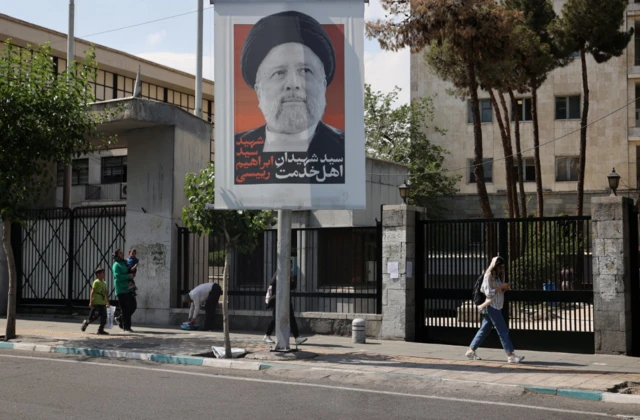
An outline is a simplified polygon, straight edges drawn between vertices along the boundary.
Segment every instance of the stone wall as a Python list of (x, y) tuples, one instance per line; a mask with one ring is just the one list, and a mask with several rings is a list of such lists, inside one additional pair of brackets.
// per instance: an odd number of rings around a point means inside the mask
[(631, 301), (630, 252), (638, 252), (629, 248), (629, 208), (630, 200), (623, 197), (603, 197), (592, 200), (593, 210), (592, 221), (593, 244), (594, 307), (595, 353), (612, 354), (630, 354), (632, 346)]

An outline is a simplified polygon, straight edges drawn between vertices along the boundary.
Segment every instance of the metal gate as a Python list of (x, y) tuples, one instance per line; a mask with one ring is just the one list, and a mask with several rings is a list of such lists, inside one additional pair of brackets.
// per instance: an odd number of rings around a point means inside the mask
[[(510, 328), (511, 336), (517, 348), (523, 349), (590, 353), (594, 353), (592, 275), (590, 217), (553, 217), (555, 218), (423, 221), (417, 222), (416, 279), (416, 335), (417, 341), (461, 345), (469, 345), (481, 322), (480, 314), (471, 301), (473, 284), (490, 262), (492, 256), (501, 255), (506, 259), (506, 281), (510, 283), (512, 289), (506, 293), (503, 314)], [(483, 345), (491, 347), (501, 347), (497, 334), (492, 334)]]
[(115, 248), (125, 248), (125, 206), (103, 206), (101, 207), (78, 207), (72, 210), (61, 208), (28, 211), (23, 225), (15, 224), (12, 228), (12, 244), (15, 256), (18, 279), (18, 305), (70, 306), (79, 305), (85, 306), (88, 302), (95, 269), (100, 266), (106, 269), (106, 280), (113, 297), (113, 282), (110, 267), (113, 262), (111, 256)]

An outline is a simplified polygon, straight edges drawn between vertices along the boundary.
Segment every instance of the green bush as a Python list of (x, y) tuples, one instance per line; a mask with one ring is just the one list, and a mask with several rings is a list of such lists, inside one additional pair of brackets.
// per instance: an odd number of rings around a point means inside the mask
[(209, 266), (223, 266), (224, 264), (225, 254), (224, 250), (218, 250), (220, 251), (209, 252), (208, 259), (209, 262)]

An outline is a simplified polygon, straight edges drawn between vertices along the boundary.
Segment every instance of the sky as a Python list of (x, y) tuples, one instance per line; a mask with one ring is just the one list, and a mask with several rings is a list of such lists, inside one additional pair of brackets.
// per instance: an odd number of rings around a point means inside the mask
[[(172, 67), (195, 74), (196, 20), (197, 0), (75, 0), (75, 35), (86, 40), (120, 50)], [(396, 86), (402, 89), (398, 103), (409, 102), (409, 51), (395, 52), (382, 51), (376, 41), (366, 39), (365, 44), (365, 79), (376, 91), (389, 92)], [(26, 1), (2, 1), (0, 12), (25, 21), (66, 33), (68, 24), (68, 0), (30, 0)], [(213, 80), (213, 10), (208, 0), (205, 0), (204, 25), (204, 43), (203, 76)], [(379, 0), (371, 0), (365, 7), (365, 18), (369, 20), (385, 16)], [(125, 29), (117, 29), (135, 25)]]

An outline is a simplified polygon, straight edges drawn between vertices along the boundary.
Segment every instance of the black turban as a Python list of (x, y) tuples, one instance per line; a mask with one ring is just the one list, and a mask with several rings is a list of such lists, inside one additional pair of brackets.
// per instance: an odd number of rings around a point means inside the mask
[(320, 23), (310, 16), (296, 11), (287, 11), (264, 17), (255, 24), (250, 31), (244, 43), (241, 55), (241, 66), (243, 78), (248, 85), (253, 89), (256, 82), (256, 76), (258, 68), (271, 49), (279, 45), (287, 43), (300, 43), (310, 48), (319, 58), (324, 66), (327, 85), (331, 83), (335, 73), (335, 52), (329, 36)]

